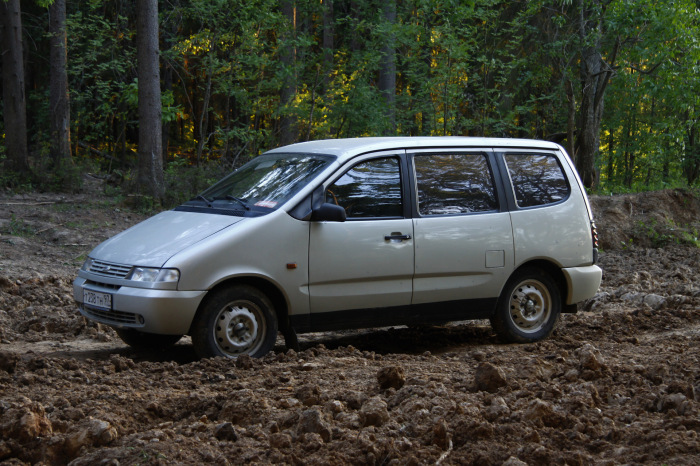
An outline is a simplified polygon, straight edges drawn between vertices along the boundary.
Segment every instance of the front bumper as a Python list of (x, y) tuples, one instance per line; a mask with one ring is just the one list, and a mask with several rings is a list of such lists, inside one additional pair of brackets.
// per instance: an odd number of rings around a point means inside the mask
[[(150, 289), (119, 286), (93, 282), (79, 276), (73, 283), (73, 294), (82, 315), (87, 318), (111, 326), (121, 328), (131, 328), (148, 333), (182, 335), (187, 334), (198, 307), (207, 291), (186, 291)], [(83, 302), (84, 289), (110, 294), (112, 298), (111, 310), (88, 305)]]

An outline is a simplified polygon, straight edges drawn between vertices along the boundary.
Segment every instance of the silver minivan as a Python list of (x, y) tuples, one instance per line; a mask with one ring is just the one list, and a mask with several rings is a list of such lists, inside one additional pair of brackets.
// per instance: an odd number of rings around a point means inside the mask
[(164, 347), (189, 334), (199, 357), (250, 355), (257, 358), (271, 351), (281, 331), (288, 346), (296, 346), (296, 333), (408, 324), (435, 323), (472, 319), (489, 319), (495, 332), (506, 342), (534, 342), (549, 336), (562, 312), (576, 312), (576, 303), (594, 296), (603, 277), (597, 261), (597, 235), (586, 193), (566, 152), (556, 143), (532, 140), (455, 137), (401, 137), (326, 140), (300, 143), (271, 150), (255, 158), (185, 204), (155, 216), (103, 242), (92, 251), (74, 280), (74, 296), (84, 317), (114, 327), (124, 342), (135, 347)]

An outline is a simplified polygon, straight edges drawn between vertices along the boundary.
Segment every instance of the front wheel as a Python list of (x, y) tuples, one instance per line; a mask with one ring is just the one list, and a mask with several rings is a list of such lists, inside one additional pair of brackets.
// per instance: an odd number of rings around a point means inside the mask
[(549, 336), (552, 332), (561, 312), (561, 300), (560, 291), (556, 284), (550, 276), (538, 268), (525, 268), (513, 275), (508, 281), (499, 299), (495, 313), (491, 320), (492, 327), (499, 336), (509, 342), (525, 343), (539, 341)]
[(194, 320), (191, 334), (194, 348), (200, 358), (221, 356), (232, 358), (245, 354), (255, 357), (262, 357), (273, 348), (276, 341), (278, 326), (274, 308), (270, 300), (256, 288), (246, 285), (237, 285), (214, 292), (203, 304)]

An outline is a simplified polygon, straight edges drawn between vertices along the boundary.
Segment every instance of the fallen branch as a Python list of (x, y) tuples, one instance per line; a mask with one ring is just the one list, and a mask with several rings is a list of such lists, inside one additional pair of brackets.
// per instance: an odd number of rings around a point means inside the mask
[(117, 162), (119, 162), (119, 161), (110, 155), (91, 146), (79, 140), (78, 145), (79, 146), (89, 150), (90, 151), (107, 159)]
[(7, 203), (0, 203), (0, 205), (13, 206), (32, 206), (45, 205), (49, 205), (56, 204), (56, 202), (51, 201), (48, 201), (44, 202), (23, 202), (15, 203), (11, 202)]
[(52, 229), (64, 225), (62, 224), (56, 224), (58, 225), (53, 225), (38, 231), (33, 234), (37, 235), (44, 232)]

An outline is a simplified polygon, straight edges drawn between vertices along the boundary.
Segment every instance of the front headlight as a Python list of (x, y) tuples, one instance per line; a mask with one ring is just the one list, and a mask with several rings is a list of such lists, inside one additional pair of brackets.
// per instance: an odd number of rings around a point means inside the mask
[(87, 257), (83, 264), (81, 268), (81, 270), (86, 271), (90, 271), (93, 261), (94, 260), (89, 257)]
[(134, 267), (127, 277), (129, 279), (133, 281), (146, 282), (177, 282), (179, 279), (179, 271), (176, 269), (162, 269), (156, 268)]

